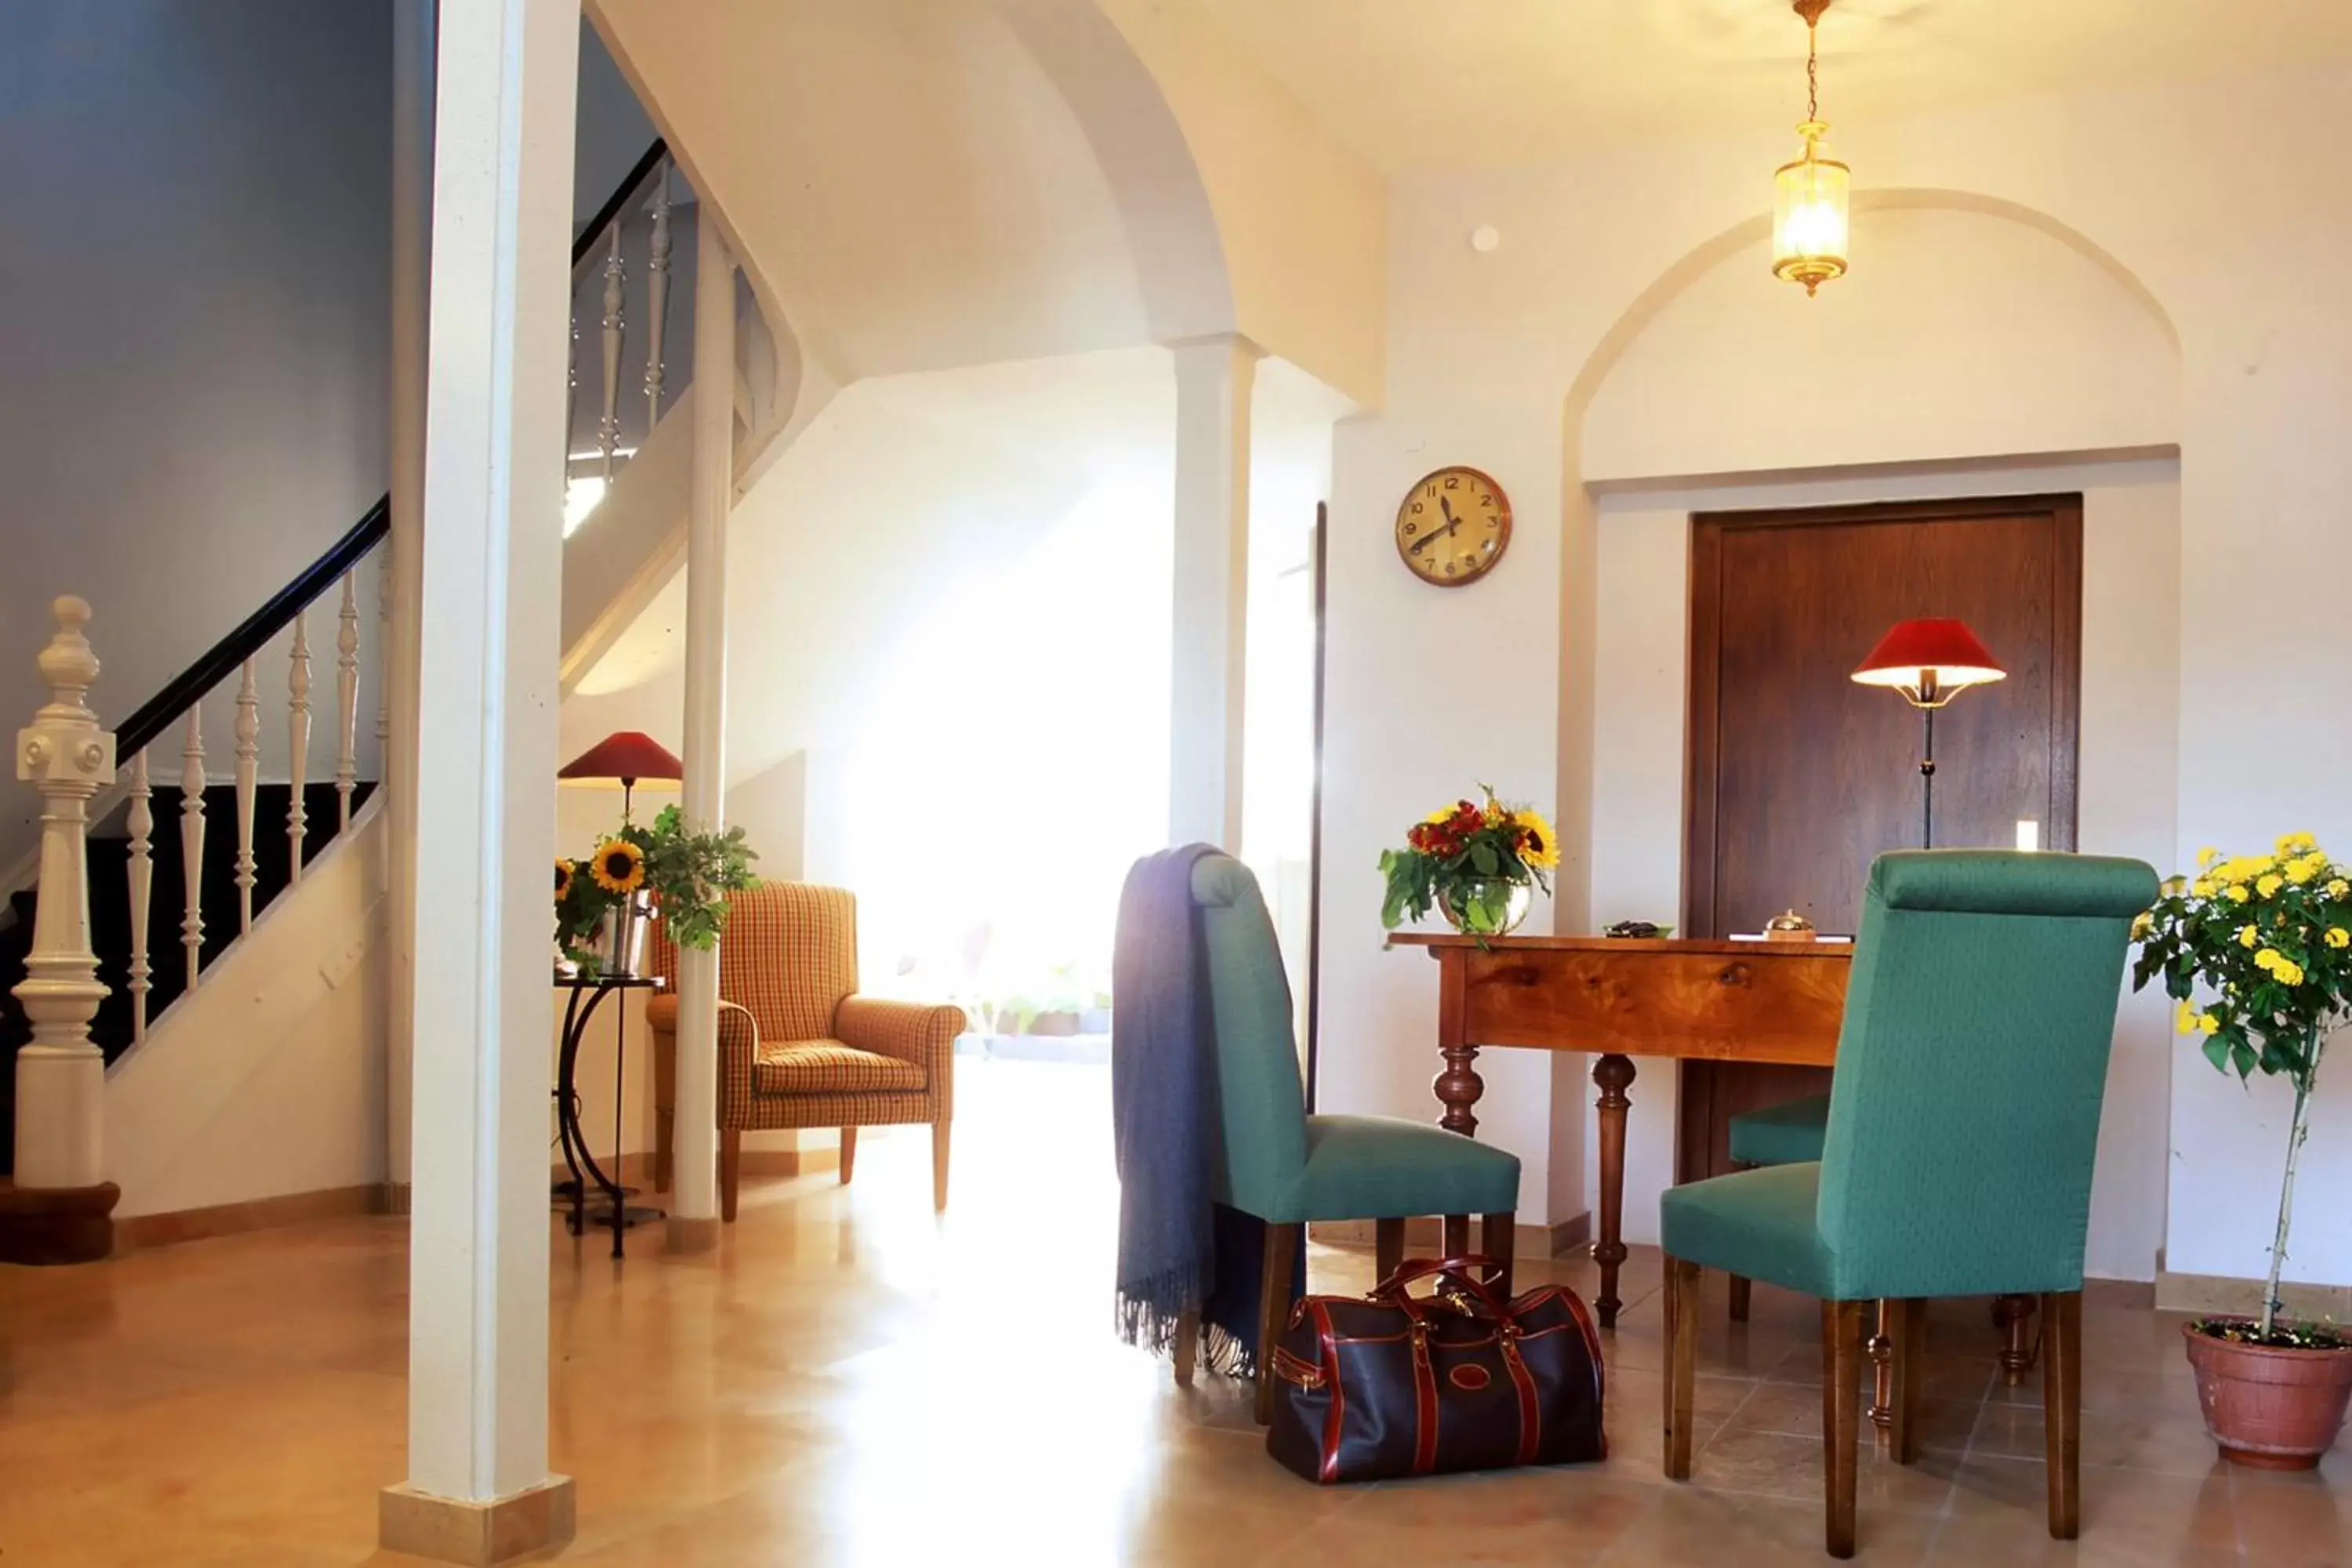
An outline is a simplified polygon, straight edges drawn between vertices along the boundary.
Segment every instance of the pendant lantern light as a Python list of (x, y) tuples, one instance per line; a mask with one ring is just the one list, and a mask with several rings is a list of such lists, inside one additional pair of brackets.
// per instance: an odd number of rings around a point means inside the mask
[(1819, 116), (1817, 24), (1831, 0), (1794, 0), (1793, 7), (1808, 26), (1808, 105), (1806, 120), (1795, 127), (1804, 142), (1801, 156), (1776, 170), (1773, 233), (1773, 270), (1777, 277), (1803, 285), (1810, 298), (1822, 282), (1843, 276), (1848, 268), (1847, 252), (1850, 171), (1845, 163), (1822, 155), (1821, 142), (1830, 128)]

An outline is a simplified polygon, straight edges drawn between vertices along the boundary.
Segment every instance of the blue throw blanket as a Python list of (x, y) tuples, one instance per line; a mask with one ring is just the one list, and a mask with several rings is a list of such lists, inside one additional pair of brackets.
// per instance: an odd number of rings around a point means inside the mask
[(1213, 847), (1196, 844), (1148, 856), (1131, 868), (1122, 892), (1116, 935), (1113, 976), (1112, 1079), (1116, 1161), (1121, 1186), (1116, 1314), (1121, 1338), (1158, 1352), (1172, 1346), (1180, 1316), (1196, 1310), (1202, 1321), (1201, 1359), (1211, 1368), (1244, 1373), (1255, 1372), (1264, 1222), (1213, 1201), (1222, 1129), (1216, 1089), (1215, 1046), (1204, 950), (1191, 887), (1192, 868)]

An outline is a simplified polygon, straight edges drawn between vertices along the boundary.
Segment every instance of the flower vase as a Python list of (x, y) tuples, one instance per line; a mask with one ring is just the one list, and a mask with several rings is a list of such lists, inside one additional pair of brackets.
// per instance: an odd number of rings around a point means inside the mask
[(1465, 884), (1463, 896), (1458, 901), (1449, 889), (1441, 888), (1436, 895), (1439, 910), (1458, 933), (1482, 937), (1507, 935), (1517, 930), (1532, 909), (1534, 889), (1530, 882), (1496, 878), (1476, 880)]
[(629, 894), (625, 901), (609, 907), (600, 917), (595, 934), (594, 949), (604, 978), (625, 979), (635, 977), (642, 961), (646, 933), (651, 912), (650, 894), (643, 889)]

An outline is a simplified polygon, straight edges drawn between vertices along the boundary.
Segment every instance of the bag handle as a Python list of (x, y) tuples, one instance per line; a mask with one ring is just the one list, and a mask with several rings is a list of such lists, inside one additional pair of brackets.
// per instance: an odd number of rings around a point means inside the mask
[(1464, 1254), (1443, 1259), (1407, 1259), (1370, 1292), (1370, 1299), (1392, 1301), (1412, 1313), (1422, 1305), (1408, 1293), (1407, 1286), (1430, 1277), (1451, 1277), (1486, 1310), (1497, 1317), (1507, 1316), (1507, 1308), (1492, 1284), (1471, 1271), (1484, 1269), (1499, 1276), (1502, 1267), (1500, 1260), (1483, 1254)]

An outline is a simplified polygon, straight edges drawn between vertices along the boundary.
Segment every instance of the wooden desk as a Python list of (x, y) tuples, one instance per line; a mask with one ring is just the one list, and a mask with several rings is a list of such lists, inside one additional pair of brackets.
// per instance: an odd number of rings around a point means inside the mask
[(1393, 944), (1424, 946), (1441, 967), (1438, 1047), (1445, 1066), (1433, 1086), (1444, 1109), (1441, 1126), (1475, 1137), (1476, 1104), (1485, 1088), (1474, 1067), (1479, 1049), (1496, 1046), (1596, 1053), (1601, 1183), (1592, 1256), (1601, 1270), (1601, 1292), (1594, 1304), (1602, 1328), (1613, 1327), (1619, 1308), (1625, 1121), (1636, 1056), (1828, 1066), (1834, 1062), (1853, 944), (1550, 937), (1495, 937), (1483, 951), (1473, 937), (1409, 933), (1390, 938)]

